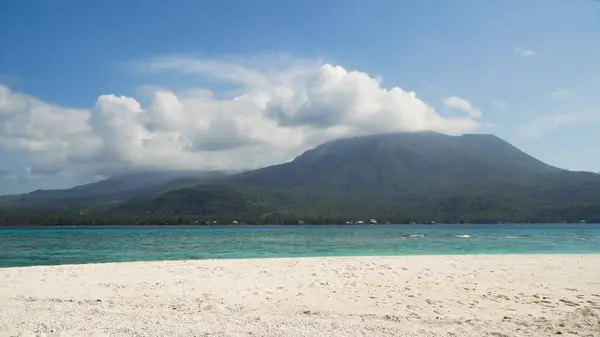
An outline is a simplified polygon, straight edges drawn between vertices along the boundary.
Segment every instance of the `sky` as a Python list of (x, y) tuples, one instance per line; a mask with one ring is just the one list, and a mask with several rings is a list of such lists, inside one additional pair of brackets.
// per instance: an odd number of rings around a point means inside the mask
[(600, 104), (596, 98), (600, 90), (600, 1), (588, 0), (373, 0), (283, 1), (209, 0), (47, 1), (21, 0), (0, 2), (0, 194), (19, 193), (38, 189), (65, 188), (136, 169), (248, 169), (289, 161), (309, 148), (332, 139), (385, 132), (432, 130), (452, 135), (468, 133), (493, 133), (546, 163), (567, 169), (600, 172)]

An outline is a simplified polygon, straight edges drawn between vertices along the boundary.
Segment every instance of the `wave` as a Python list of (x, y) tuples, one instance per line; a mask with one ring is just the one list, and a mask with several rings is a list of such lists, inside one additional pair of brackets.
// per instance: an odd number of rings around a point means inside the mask
[(423, 238), (427, 236), (424, 234), (402, 234), (401, 237), (410, 238)]
[(472, 236), (468, 235), (455, 235), (456, 238), (469, 238)]
[(515, 239), (522, 238), (527, 236), (529, 235), (519, 235), (521, 236), (513, 235), (493, 235), (491, 236), (480, 236), (480, 238), (485, 239), (483, 238), (490, 239)]

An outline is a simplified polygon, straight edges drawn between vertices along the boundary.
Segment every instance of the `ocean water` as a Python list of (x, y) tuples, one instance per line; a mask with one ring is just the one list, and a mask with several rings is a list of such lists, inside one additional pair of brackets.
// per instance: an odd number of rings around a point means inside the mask
[(555, 224), (517, 225), (503, 224), (499, 225), (392, 225), (370, 226), (276, 226), (242, 227), (76, 227), (0, 228), (0, 267), (91, 263), (106, 262), (203, 259), (289, 257), (330, 256), (419, 255), (454, 254), (569, 254), (600, 253), (600, 224)]

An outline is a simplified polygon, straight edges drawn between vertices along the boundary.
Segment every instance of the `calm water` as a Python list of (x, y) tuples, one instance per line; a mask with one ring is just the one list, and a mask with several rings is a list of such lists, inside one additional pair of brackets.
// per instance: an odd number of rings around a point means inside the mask
[(59, 228), (0, 228), (0, 267), (130, 261), (232, 258), (295, 257), (312, 256), (424, 255), (429, 254), (527, 254), (531, 253), (562, 254), (600, 253), (600, 225), (593, 224), (569, 225), (436, 225), (334, 226), (215, 227), (123, 227), (99, 228), (95, 227)]

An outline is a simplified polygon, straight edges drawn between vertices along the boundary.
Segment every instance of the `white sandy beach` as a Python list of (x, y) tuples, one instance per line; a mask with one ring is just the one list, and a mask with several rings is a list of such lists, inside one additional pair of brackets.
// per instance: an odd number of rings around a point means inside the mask
[(310, 336), (595, 336), (600, 336), (600, 255), (534, 255), (478, 256), (437, 256), (267, 259), (123, 263), (0, 269), (0, 336)]

